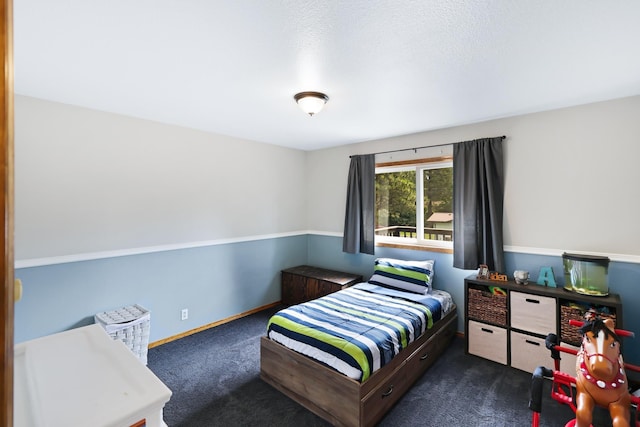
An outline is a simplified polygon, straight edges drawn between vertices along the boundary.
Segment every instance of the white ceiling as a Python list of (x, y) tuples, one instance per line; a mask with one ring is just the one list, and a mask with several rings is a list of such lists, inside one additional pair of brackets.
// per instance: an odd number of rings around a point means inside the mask
[[(496, 0), (492, 1), (460, 0), (217, 0), (14, 0), (15, 92), (19, 94), (305, 150), (309, 150), (465, 124), (502, 117), (640, 94), (640, 0)], [(323, 91), (331, 98), (323, 111), (314, 117), (306, 116), (294, 103), (293, 94), (306, 90)]]

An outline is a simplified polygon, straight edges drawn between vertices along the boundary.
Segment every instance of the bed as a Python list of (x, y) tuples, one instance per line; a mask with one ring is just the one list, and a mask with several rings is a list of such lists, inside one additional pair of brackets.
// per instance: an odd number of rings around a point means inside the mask
[(433, 261), (404, 261), (381, 258), (376, 260), (373, 275), (369, 281), (317, 299), (280, 310), (269, 321), (267, 335), (261, 338), (260, 356), (261, 360), (260, 376), (266, 382), (333, 425), (342, 426), (371, 426), (378, 422), (393, 405), (443, 352), (454, 336), (457, 328), (456, 307), (448, 293), (432, 289)]

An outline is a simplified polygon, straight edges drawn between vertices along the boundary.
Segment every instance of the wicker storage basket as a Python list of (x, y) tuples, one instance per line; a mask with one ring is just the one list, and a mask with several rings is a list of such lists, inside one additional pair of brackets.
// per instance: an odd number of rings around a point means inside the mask
[(142, 363), (147, 364), (147, 357), (150, 329), (150, 312), (141, 306), (136, 304), (135, 305), (124, 307), (116, 310), (99, 313), (95, 315), (95, 322), (103, 327), (107, 333), (114, 339), (122, 341), (138, 358)]
[(506, 295), (499, 294), (495, 294), (491, 292), (474, 288), (468, 288), (468, 314), (469, 318), (501, 326), (507, 326), (507, 299)]
[(616, 324), (616, 315), (614, 314), (603, 313), (593, 308), (589, 309), (566, 305), (560, 305), (561, 311), (561, 341), (577, 346), (581, 345), (582, 338), (578, 327), (569, 324), (569, 320), (585, 321), (585, 312), (590, 311), (594, 312), (597, 316), (603, 319), (611, 318)]

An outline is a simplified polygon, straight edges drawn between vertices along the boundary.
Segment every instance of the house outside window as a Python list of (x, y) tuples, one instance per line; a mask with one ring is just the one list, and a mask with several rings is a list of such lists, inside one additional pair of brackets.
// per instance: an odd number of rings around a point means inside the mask
[(451, 156), (434, 158), (398, 162), (380, 163), (376, 165), (375, 233), (376, 245), (383, 246), (420, 248), (444, 252), (453, 252), (453, 165)]

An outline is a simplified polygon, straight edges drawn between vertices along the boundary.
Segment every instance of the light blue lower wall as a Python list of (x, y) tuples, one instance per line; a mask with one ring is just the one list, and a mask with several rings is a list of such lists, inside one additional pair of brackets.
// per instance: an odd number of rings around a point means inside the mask
[[(416, 260), (435, 259), (435, 272), (434, 287), (450, 292), (458, 306), (458, 331), (464, 331), (464, 278), (477, 272), (452, 268), (453, 255), (448, 254), (381, 247), (376, 247), (376, 256), (342, 253), (342, 238), (313, 235), (309, 237), (309, 264), (362, 274), (367, 279), (373, 272), (373, 262), (376, 257), (387, 257)], [(640, 365), (640, 283), (640, 264), (619, 262), (611, 262), (609, 266), (609, 292), (619, 294), (623, 304), (623, 325), (625, 329), (633, 331), (639, 335), (635, 338), (627, 338), (624, 344), (624, 357), (627, 362)], [(563, 286), (564, 282), (561, 256), (550, 256), (505, 252), (506, 271), (510, 277), (515, 269), (529, 270), (533, 279), (536, 280), (540, 267), (552, 267), (559, 286)]]
[[(151, 311), (151, 342), (167, 338), (213, 322), (269, 304), (280, 300), (280, 270), (307, 262), (307, 236), (303, 235), (153, 253), (18, 269), (15, 276), (23, 281), (23, 298), (15, 304), (15, 341), (20, 342), (92, 323), (94, 314), (137, 303)], [(181, 322), (180, 315), (183, 308), (189, 308), (189, 318)]]
[[(464, 278), (476, 271), (453, 269), (451, 254), (378, 247), (375, 256), (342, 253), (342, 237), (304, 235), (187, 249), (28, 268), (16, 269), (16, 277), (23, 281), (24, 297), (15, 305), (15, 341), (20, 342), (92, 323), (95, 313), (137, 303), (151, 310), (151, 342), (167, 338), (280, 300), (280, 270), (297, 265), (307, 264), (360, 274), (367, 280), (372, 273), (374, 257), (390, 257), (404, 259), (435, 259), (434, 286), (450, 292), (458, 305), (458, 331), (464, 331)], [(640, 264), (611, 262), (609, 269), (610, 292), (619, 294), (623, 302), (623, 320), (625, 328), (640, 333), (640, 291)], [(563, 285), (561, 257), (506, 252), (505, 259), (508, 274), (517, 269), (529, 270), (534, 280), (541, 266), (553, 267), (559, 287)], [(625, 360), (640, 365), (640, 337), (625, 342)], [(189, 308), (189, 320), (180, 321), (180, 310)]]

